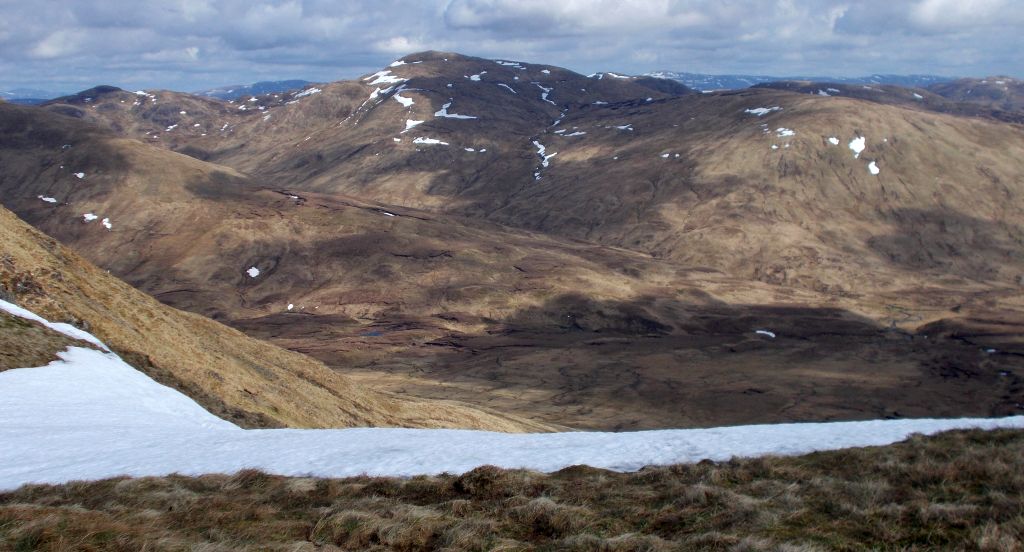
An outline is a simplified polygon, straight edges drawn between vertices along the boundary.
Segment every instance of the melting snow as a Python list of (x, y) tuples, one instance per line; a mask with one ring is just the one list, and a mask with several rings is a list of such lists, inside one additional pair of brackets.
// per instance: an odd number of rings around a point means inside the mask
[(880, 171), (879, 167), (877, 166), (875, 161), (871, 161), (868, 166), (868, 169), (871, 175), (878, 175)]
[(829, 92), (839, 94), (837, 93), (841, 93), (841, 90), (834, 88), (827, 88), (826, 90)]
[(860, 155), (864, 150), (866, 146), (866, 141), (865, 137), (857, 137), (850, 141), (848, 146), (850, 150), (854, 151), (854, 157), (858, 159)]
[(73, 173), (73, 175), (79, 179), (83, 179), (85, 177), (85, 173), (83, 172), (82, 172)]
[(627, 79), (631, 78), (631, 77), (610, 72), (606, 72), (607, 75), (616, 78), (623, 79)]
[(776, 131), (778, 137), (788, 137), (795, 136), (795, 131), (783, 127), (779, 127)]
[(85, 222), (90, 222), (97, 219), (99, 217), (92, 213), (87, 213), (83, 215), (83, 218)]
[(287, 306), (287, 310), (290, 311), (294, 308), (294, 305), (291, 303), (290, 302)]
[(507, 61), (499, 60), (495, 60), (495, 64), (496, 63), (503, 66), (511, 67), (522, 70), (525, 70), (526, 68), (518, 62)]
[(551, 71), (547, 69), (543, 69), (542, 68), (541, 73), (546, 74), (550, 74), (551, 72)]
[(827, 92), (823, 90), (819, 89), (816, 93), (820, 96), (825, 96), (827, 97), (831, 95)]
[(365, 81), (371, 81), (366, 84), (371, 86), (381, 84), (400, 84), (406, 82), (407, 79), (402, 78), (391, 74), (390, 70), (384, 70), (373, 74), (363, 79)]
[(468, 76), (463, 77), (473, 81), (477, 82), (481, 81), (481, 76), (487, 73), (487, 71), (482, 71), (481, 73)]
[(544, 101), (553, 105), (557, 105), (552, 101), (547, 97), (553, 89), (542, 86), (540, 83), (534, 82), (532, 83), (542, 90), (541, 99)]
[(829, 137), (828, 140), (831, 144), (835, 145), (839, 145), (839, 139), (836, 137)]
[(406, 62), (402, 60), (397, 60), (388, 65), (391, 67), (396, 67), (407, 64), (406, 63)]
[(175, 124), (167, 127), (166, 126), (165, 132), (169, 132), (176, 128), (179, 125)]
[(499, 86), (503, 87), (514, 94), (517, 94), (517, 92), (508, 85), (503, 83), (498, 83), (498, 87)]
[(422, 124), (425, 121), (421, 120), (417, 120), (407, 119), (406, 122), (406, 127), (404, 132), (409, 130), (418, 125)]
[(52, 197), (42, 196), (44, 195), (39, 195), (38, 198), (43, 201), (49, 203), (57, 203), (56, 199)]
[(756, 330), (755, 333), (757, 334), (766, 336), (770, 338), (776, 338), (776, 334), (773, 332), (766, 330), (760, 329), (762, 330)]
[(569, 134), (568, 134), (563, 135), (567, 137), (580, 136), (584, 135), (587, 133), (584, 131), (576, 131)]
[(745, 109), (744, 112), (755, 115), (759, 117), (767, 114), (771, 112), (776, 111), (782, 110), (782, 108), (778, 106), (772, 107), (762, 107)]
[(260, 275), (260, 271), (258, 268), (254, 267), (250, 267), (250, 268), (246, 270), (246, 272), (251, 278), (255, 278), (259, 276)]
[(112, 229), (112, 225), (109, 218), (103, 218), (101, 222), (101, 223), (105, 228), (109, 230)]
[[(316, 87), (312, 87), (301, 92), (292, 97), (296, 99), (299, 98), (314, 95), (322, 92), (322, 90)], [(372, 85), (377, 83), (373, 83), (369, 83)], [(253, 102), (255, 99), (253, 97)]]
[(631, 125), (632, 124), (625, 124), (627, 125), (615, 126), (611, 127), (617, 129), (619, 130), (632, 131), (634, 130)]
[(401, 104), (405, 107), (411, 107), (414, 103), (414, 99), (401, 96), (399, 92), (396, 92), (392, 97)]
[(392, 139), (394, 140), (392, 141), (397, 142), (401, 142), (401, 138), (398, 138), (396, 137)]
[(923, 100), (924, 98), (923, 96), (917, 93), (913, 93), (913, 97), (918, 100)]
[(472, 116), (450, 113), (448, 112), (448, 108), (452, 105), (453, 101), (451, 99), (443, 105), (441, 109), (434, 113), (434, 116), (437, 117), (459, 119), (476, 119), (476, 116)]
[(545, 168), (549, 166), (549, 159), (557, 155), (557, 152), (546, 156), (546, 147), (538, 141), (535, 140), (531, 143), (537, 148), (537, 152), (541, 159), (541, 166)]
[(422, 137), (418, 137), (413, 140), (413, 143), (419, 144), (436, 145), (449, 145), (449, 143), (438, 140), (438, 139)]

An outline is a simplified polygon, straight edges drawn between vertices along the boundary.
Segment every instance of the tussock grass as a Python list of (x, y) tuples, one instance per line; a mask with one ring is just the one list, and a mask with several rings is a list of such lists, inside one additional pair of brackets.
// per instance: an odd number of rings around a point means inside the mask
[(748, 459), (651, 468), (627, 475), (581, 466), (550, 474), (482, 467), (460, 476), (326, 479), (281, 477), (250, 470), (231, 475), (119, 479), (51, 486), (29, 486), (0, 495), (0, 549), (25, 550), (532, 550), (619, 551), (712, 550), (746, 551), (891, 550), (972, 550), (1010, 552), (1024, 549), (1024, 431), (955, 431), (932, 437), (917, 436), (893, 446), (816, 453), (800, 457)]

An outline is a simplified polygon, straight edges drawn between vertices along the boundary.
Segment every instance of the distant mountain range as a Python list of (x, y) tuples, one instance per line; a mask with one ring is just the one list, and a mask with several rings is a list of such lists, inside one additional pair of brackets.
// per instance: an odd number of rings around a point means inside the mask
[(861, 77), (809, 77), (805, 76), (789, 77), (783, 77), (760, 75), (720, 75), (667, 71), (646, 72), (646, 76), (675, 80), (695, 90), (705, 91), (747, 88), (760, 83), (780, 81), (809, 81), (848, 84), (862, 84), (895, 85), (907, 87), (926, 87), (934, 84), (950, 82), (955, 78), (930, 75), (873, 75)]
[(219, 87), (197, 92), (195, 94), (197, 95), (216, 98), (224, 100), (233, 100), (247, 96), (254, 96), (273, 93), (287, 92), (303, 88), (312, 82), (310, 81), (294, 79), (295, 80), (267, 81), (262, 81), (247, 85), (234, 85)]
[(47, 100), (55, 98), (62, 95), (63, 93), (44, 90), (27, 88), (16, 88), (4, 91), (0, 91), (0, 98), (10, 103), (29, 104), (37, 104), (42, 103)]

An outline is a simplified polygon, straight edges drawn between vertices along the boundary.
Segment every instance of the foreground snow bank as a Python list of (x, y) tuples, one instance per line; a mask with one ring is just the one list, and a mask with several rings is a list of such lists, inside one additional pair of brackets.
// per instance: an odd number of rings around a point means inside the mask
[[(447, 472), (461, 473), (486, 464), (551, 472), (577, 463), (628, 472), (649, 465), (771, 454), (800, 454), (818, 450), (886, 444), (902, 440), (913, 433), (931, 433), (960, 428), (1024, 427), (1024, 416), (997, 419), (897, 420), (809, 424), (788, 424), (616, 433), (507, 434), (460, 430), (364, 429), (324, 430), (243, 430), (206, 412), (191, 399), (150, 379), (111, 353), (72, 347), (46, 367), (0, 371), (0, 489), (11, 489), (26, 483), (52, 483), (126, 475), (204, 474), (255, 468), (278, 474), (339, 477), (363, 474), (401, 476)], [(16, 315), (36, 316), (4, 302), (0, 307)]]

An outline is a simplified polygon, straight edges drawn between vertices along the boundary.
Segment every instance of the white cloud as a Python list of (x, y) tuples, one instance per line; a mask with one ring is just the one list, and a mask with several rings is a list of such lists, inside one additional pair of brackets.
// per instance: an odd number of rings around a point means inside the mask
[(1006, 16), (1020, 21), (1021, 8), (1018, 0), (922, 0), (910, 9), (910, 21), (928, 29), (961, 29), (1001, 22), (1006, 23)]

